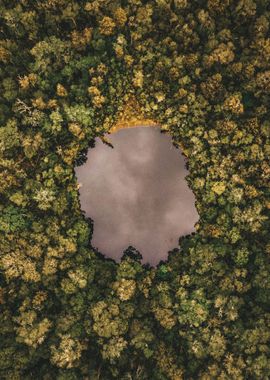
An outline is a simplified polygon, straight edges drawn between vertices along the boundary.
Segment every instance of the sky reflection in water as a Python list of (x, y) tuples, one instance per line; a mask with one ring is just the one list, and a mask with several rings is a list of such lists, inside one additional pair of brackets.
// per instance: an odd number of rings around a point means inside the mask
[(116, 133), (104, 135), (114, 145), (113, 149), (97, 138), (94, 148), (88, 150), (87, 163), (74, 169), (78, 180), (82, 186), (79, 190), (81, 206), (88, 216), (94, 220), (94, 230), (91, 244), (107, 257), (111, 257), (119, 262), (124, 250), (130, 245), (139, 250), (143, 257), (142, 262), (156, 265), (161, 260), (167, 260), (168, 251), (178, 246), (178, 237), (195, 231), (194, 225), (199, 218), (195, 205), (195, 198), (185, 179), (188, 172), (185, 168), (185, 159), (181, 152), (172, 145), (171, 136), (161, 133), (158, 127), (137, 127), (120, 130)]

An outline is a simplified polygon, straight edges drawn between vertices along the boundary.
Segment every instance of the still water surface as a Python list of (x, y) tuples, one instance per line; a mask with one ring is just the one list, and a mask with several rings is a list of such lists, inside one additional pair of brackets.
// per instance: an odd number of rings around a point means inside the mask
[(178, 241), (179, 237), (195, 231), (194, 225), (199, 218), (195, 205), (195, 198), (185, 179), (188, 172), (185, 167), (186, 160), (179, 149), (175, 148), (169, 135), (161, 133), (159, 128), (153, 127), (138, 127), (120, 130), (112, 134), (104, 135), (113, 144), (114, 149), (103, 143), (98, 137), (95, 141), (95, 147), (88, 150), (87, 163), (75, 168), (77, 179), (81, 186), (79, 190), (81, 206), (87, 216), (94, 220), (94, 229), (91, 244), (106, 256), (114, 259), (119, 262), (124, 250), (130, 245), (139, 250), (143, 257), (142, 263), (158, 264), (162, 260), (166, 260), (169, 250), (178, 247)]

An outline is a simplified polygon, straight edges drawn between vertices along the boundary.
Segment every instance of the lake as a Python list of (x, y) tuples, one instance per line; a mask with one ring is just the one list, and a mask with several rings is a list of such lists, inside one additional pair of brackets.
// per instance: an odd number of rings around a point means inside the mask
[(160, 260), (166, 260), (169, 250), (178, 247), (178, 241), (179, 237), (195, 231), (194, 225), (199, 219), (195, 204), (195, 197), (184, 177), (189, 173), (185, 167), (186, 159), (177, 148), (172, 145), (171, 135), (162, 133), (159, 128), (139, 126), (120, 130), (115, 133), (104, 135), (113, 144), (113, 148), (102, 142), (98, 137), (95, 141), (95, 147), (89, 149), (86, 163), (74, 169), (80, 186), (79, 190), (81, 206), (87, 216), (94, 220), (94, 229), (91, 244), (107, 257), (114, 258), (118, 263), (124, 251), (130, 244), (139, 250), (143, 257), (142, 262), (154, 265), (158, 264)]

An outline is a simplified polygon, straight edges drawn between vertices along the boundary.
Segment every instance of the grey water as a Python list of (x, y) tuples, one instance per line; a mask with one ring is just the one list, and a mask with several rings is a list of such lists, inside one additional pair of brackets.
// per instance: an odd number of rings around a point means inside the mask
[(119, 262), (124, 250), (130, 245), (138, 249), (143, 257), (142, 262), (156, 265), (162, 260), (167, 260), (168, 251), (179, 246), (178, 238), (195, 231), (195, 223), (200, 219), (195, 206), (195, 196), (185, 180), (188, 171), (185, 167), (186, 160), (179, 149), (173, 146), (170, 135), (162, 133), (158, 127), (140, 127), (122, 129), (115, 133), (104, 135), (113, 144), (113, 148), (102, 142), (98, 137), (95, 141), (95, 147), (89, 149), (86, 162), (82, 165), (75, 168), (75, 173), (80, 186), (79, 191), (81, 207), (85, 214), (93, 220), (94, 225), (91, 245), (99, 250), (102, 254)]

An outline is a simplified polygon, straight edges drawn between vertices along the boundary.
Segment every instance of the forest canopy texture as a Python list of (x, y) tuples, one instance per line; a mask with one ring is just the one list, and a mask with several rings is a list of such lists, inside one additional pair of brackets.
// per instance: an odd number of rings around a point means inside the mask
[[(270, 121), (270, 0), (98, 0), (90, 1), (68, 0), (0, 0), (0, 323), (0, 378), (4, 380), (28, 379), (87, 380), (168, 380), (194, 379), (211, 380), (269, 379), (270, 367), (270, 189), (269, 185)], [(87, 149), (94, 146), (94, 138), (103, 136), (116, 121), (116, 116), (130, 96), (135, 96), (146, 118), (158, 121), (187, 156), (189, 172), (187, 180), (196, 197), (196, 206), (200, 216), (196, 233), (179, 239), (179, 244), (157, 268), (142, 265), (140, 253), (130, 246), (118, 265), (91, 247), (92, 221), (86, 218), (81, 210), (74, 166), (84, 162)]]

